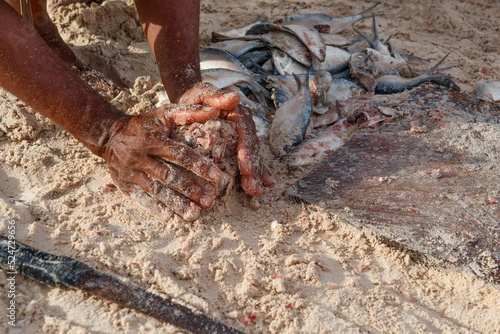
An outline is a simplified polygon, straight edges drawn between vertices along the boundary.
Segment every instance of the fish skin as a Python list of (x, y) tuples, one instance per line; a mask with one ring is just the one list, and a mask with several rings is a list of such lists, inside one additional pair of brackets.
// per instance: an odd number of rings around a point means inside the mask
[(200, 50), (200, 68), (201, 70), (217, 68), (224, 68), (244, 73), (251, 76), (252, 72), (247, 69), (238, 59), (230, 53), (226, 51), (220, 49), (214, 48), (204, 48)]
[(315, 57), (315, 58), (321, 62), (325, 61), (326, 53), (326, 46), (322, 36), (316, 29), (303, 26), (299, 25), (283, 25), (282, 27), (288, 31), (294, 34), (306, 47)]
[(326, 45), (328, 45), (338, 47), (344, 47), (352, 44), (350, 40), (340, 35), (332, 33), (320, 33), (321, 37), (322, 37), (325, 44)]
[(491, 80), (486, 82), (485, 82), (478, 85), (475, 90), (476, 95), (481, 99), (484, 100), (492, 102), (500, 102), (500, 81)]
[(326, 48), (326, 56), (323, 62), (318, 61), (320, 60), (314, 59), (312, 61), (312, 67), (314, 71), (323, 70), (327, 71), (333, 75), (343, 71), (349, 67), (349, 62), (351, 58), (351, 54), (344, 50), (343, 49), (327, 45)]
[(349, 124), (345, 118), (342, 118), (333, 125), (320, 132), (316, 137), (306, 140), (299, 144), (291, 153), (287, 160), (287, 167), (297, 167), (306, 165), (317, 164), (340, 147), (351, 138), (358, 126)]
[(296, 145), (303, 141), (307, 130), (311, 122), (312, 110), (312, 104), (308, 84), (303, 85), (296, 76), (299, 87), (298, 93), (292, 98), (287, 101), (277, 110), (271, 126), (270, 137), (270, 144), (272, 152), (278, 157), (282, 157), (289, 153)]
[(314, 128), (318, 128), (330, 125), (334, 123), (339, 120), (341, 112), (341, 108), (339, 103), (337, 101), (337, 104), (331, 108), (326, 112), (320, 115), (314, 114), (313, 115), (312, 123)]
[(375, 93), (380, 94), (391, 94), (398, 93), (411, 89), (429, 81), (442, 81), (447, 84), (447, 81), (451, 81), (451, 77), (445, 75), (438, 72), (438, 68), (450, 54), (446, 54), (439, 62), (426, 72), (418, 77), (412, 78), (404, 78), (400, 76), (394, 75), (387, 75), (377, 78), (376, 81)]
[(358, 14), (351, 16), (338, 18), (329, 16), (325, 14), (304, 14), (285, 17), (274, 21), (275, 24), (297, 24), (312, 27), (319, 25), (324, 26), (328, 25), (330, 28), (329, 33), (337, 33), (342, 31), (352, 26), (352, 24), (360, 20), (372, 17), (369, 15), (364, 15), (370, 12), (381, 3), (379, 2), (374, 5), (366, 10)]
[(371, 93), (374, 92), (376, 85), (376, 80), (372, 74), (368, 70), (366, 62), (367, 61), (367, 57), (365, 52), (359, 52), (352, 55), (349, 64), (350, 73), (352, 78), (369, 92)]
[(303, 65), (307, 67), (311, 67), (312, 63), (312, 57), (305, 45), (292, 34), (288, 32), (282, 31), (272, 31), (265, 34), (259, 35), (261, 39), (268, 43), (270, 45), (280, 49), (286, 53), (291, 57)]

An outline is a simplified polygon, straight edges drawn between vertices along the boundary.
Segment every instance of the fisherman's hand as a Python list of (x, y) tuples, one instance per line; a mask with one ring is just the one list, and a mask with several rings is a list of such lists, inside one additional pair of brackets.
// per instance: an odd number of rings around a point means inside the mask
[[(107, 162), (114, 182), (121, 191), (142, 205), (155, 216), (163, 220), (169, 219), (174, 211), (186, 220), (191, 221), (197, 218), (201, 209), (208, 209), (212, 207), (217, 196), (214, 184), (220, 180), (222, 173), (216, 165), (185, 144), (170, 139), (171, 132), (176, 126), (198, 122), (202, 123), (219, 116), (220, 110), (216, 108), (205, 107), (200, 105), (181, 105), (169, 104), (145, 114), (118, 121), (108, 140), (104, 146), (103, 157)], [(204, 186), (198, 183), (183, 170), (180, 166), (210, 182)]]
[(272, 186), (274, 182), (268, 170), (264, 167), (259, 147), (255, 124), (252, 118), (251, 111), (247, 108), (239, 105), (239, 97), (237, 93), (229, 93), (221, 90), (208, 83), (199, 83), (189, 90), (179, 99), (179, 103), (188, 103), (201, 104), (205, 106), (218, 108), (222, 110), (220, 117), (236, 123), (238, 136), (237, 155), (238, 167), (242, 177), (241, 184), (244, 191), (251, 196), (258, 197), (262, 196), (262, 185), (267, 186)]

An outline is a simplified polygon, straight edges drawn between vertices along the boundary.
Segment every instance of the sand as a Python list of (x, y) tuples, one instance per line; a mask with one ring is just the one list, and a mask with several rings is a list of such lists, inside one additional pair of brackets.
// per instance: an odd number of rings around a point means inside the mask
[[(273, 157), (266, 142), (260, 145), (277, 185), (266, 190), (262, 198), (251, 200), (238, 189), (193, 223), (187, 223), (178, 218), (165, 222), (158, 221), (113, 189), (105, 161), (94, 156), (70, 135), (0, 88), (0, 233), (6, 235), (8, 220), (16, 220), (16, 240), (53, 254), (70, 256), (100, 270), (129, 280), (145, 288), (188, 304), (247, 333), (500, 333), (500, 290), (468, 274), (414, 264), (408, 255), (388, 248), (371, 235), (361, 232), (318, 209), (288, 200), (283, 192), (306, 173), (306, 169), (287, 171), (283, 162)], [(421, 0), (410, 3), (388, 0), (377, 9), (380, 37), (392, 36), (393, 44), (408, 52), (427, 57), (433, 62), (450, 53), (445, 65), (457, 67), (448, 72), (465, 92), (472, 93), (479, 82), (500, 79), (500, 2), (491, 0), (437, 1)], [(106, 1), (101, 6), (76, 4), (59, 7), (53, 18), (64, 38), (82, 60), (128, 89), (112, 102), (131, 115), (153, 107), (154, 87), (160, 80), (151, 52), (145, 41), (132, 1)], [(16, 284), (17, 321), (15, 327), (8, 326), (2, 315), (0, 333), (179, 333), (177, 329), (135, 312), (73, 290), (49, 287), (18, 276)], [(371, 3), (364, 1), (225, 1), (202, 1), (201, 40), (203, 47), (210, 44), (210, 33), (238, 27), (253, 21), (263, 12), (269, 18), (288, 14), (321, 12), (336, 16), (351, 15), (369, 7)], [(498, 163), (499, 121), (491, 121), (479, 129), (465, 126), (467, 115), (450, 115), (457, 137), (456, 145), (475, 152), (487, 152)], [(488, 144), (479, 144), (467, 133), (481, 130)], [(6, 310), (8, 299), (3, 292), (0, 298), (0, 315)], [(0, 285), (7, 289), (7, 274), (0, 270)], [(367, 31), (371, 23), (363, 21), (356, 26)]]

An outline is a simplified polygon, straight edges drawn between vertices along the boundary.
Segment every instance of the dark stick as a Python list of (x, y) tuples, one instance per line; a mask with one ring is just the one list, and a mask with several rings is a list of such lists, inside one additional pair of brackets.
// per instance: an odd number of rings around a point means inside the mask
[(116, 303), (122, 306), (133, 309), (162, 321), (195, 333), (243, 333), (200, 312), (176, 303), (165, 297), (149, 292), (134, 284), (126, 282), (119, 278), (93, 269), (84, 263), (68, 257), (52, 255), (32, 248), (21, 243), (10, 240), (4, 236), (0, 235), (0, 267), (8, 271), (18, 273), (50, 286), (62, 285), (67, 287), (81, 290), (93, 295)]

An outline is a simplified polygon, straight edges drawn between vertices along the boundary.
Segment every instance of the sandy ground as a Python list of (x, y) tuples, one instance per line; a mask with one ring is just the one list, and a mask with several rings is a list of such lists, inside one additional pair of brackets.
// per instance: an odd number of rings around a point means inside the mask
[[(250, 200), (240, 191), (234, 191), (225, 203), (221, 202), (195, 222), (186, 223), (176, 218), (167, 222), (159, 222), (107, 186), (111, 181), (104, 161), (94, 156), (67, 133), (6, 92), (0, 89), (0, 232), (6, 235), (8, 219), (15, 219), (17, 240), (54, 254), (70, 256), (108, 273), (123, 277), (143, 287), (189, 304), (226, 323), (248, 333), (500, 333), (500, 290), (469, 275), (415, 264), (408, 256), (384, 246), (373, 237), (343, 224), (321, 211), (286, 199), (282, 193), (307, 170), (288, 172), (282, 162), (273, 158), (266, 143), (261, 143), (267, 162), (277, 182), (260, 200)], [(492, 0), (420, 0), (410, 3), (387, 0), (377, 10), (380, 36), (392, 36), (394, 45), (408, 52), (427, 57), (433, 62), (450, 53), (446, 66), (457, 66), (449, 72), (464, 91), (472, 93), (477, 83), (489, 80), (500, 80), (500, 2)], [(132, 1), (107, 1), (102, 6), (70, 5), (59, 9), (53, 16), (65, 39), (83, 60), (128, 88), (128, 92), (116, 98), (112, 103), (134, 114), (151, 107), (152, 87), (159, 79), (153, 58), (143, 36)], [(8, 326), (2, 315), (0, 333), (178, 333), (177, 329), (137, 313), (76, 291), (48, 287), (18, 276), (16, 287), (17, 317), (16, 327)], [(202, 1), (201, 38), (203, 46), (209, 45), (209, 32), (231, 29), (252, 22), (263, 12), (268, 18), (289, 14), (318, 12), (341, 16), (357, 13), (371, 5), (368, 1), (225, 1)], [(500, 138), (500, 123), (486, 124), (491, 138)], [(460, 128), (460, 115), (454, 115), (457, 136), (466, 135), (467, 127)], [(0, 300), (0, 315), (6, 310), (8, 299), (3, 291)], [(485, 148), (499, 160), (495, 141)], [(7, 288), (6, 273), (0, 270), (0, 285)], [(357, 23), (358, 28), (368, 30), (370, 22)]]

